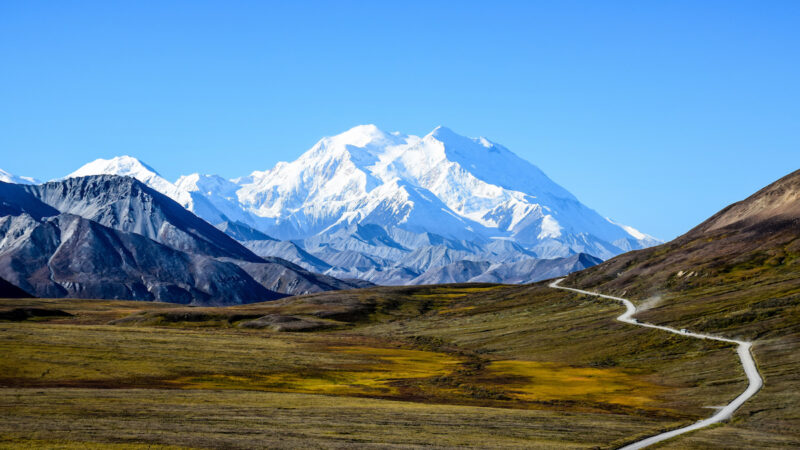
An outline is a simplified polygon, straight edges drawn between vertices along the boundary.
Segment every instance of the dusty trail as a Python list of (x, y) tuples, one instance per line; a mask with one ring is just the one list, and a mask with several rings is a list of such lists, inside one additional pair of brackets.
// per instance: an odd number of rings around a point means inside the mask
[(561, 289), (618, 301), (623, 303), (626, 307), (626, 312), (616, 318), (620, 321), (639, 326), (657, 329), (694, 338), (719, 341), (737, 344), (737, 352), (749, 382), (747, 389), (732, 401), (717, 411), (713, 416), (684, 427), (659, 434), (625, 446), (620, 450), (630, 450), (641, 449), (656, 443), (729, 419), (736, 410), (763, 387), (763, 381), (750, 351), (752, 343), (733, 339), (679, 330), (674, 328), (640, 322), (632, 317), (636, 312), (636, 307), (632, 302), (626, 299), (573, 288), (562, 287), (558, 284), (565, 278), (560, 278), (548, 285), (552, 288)]

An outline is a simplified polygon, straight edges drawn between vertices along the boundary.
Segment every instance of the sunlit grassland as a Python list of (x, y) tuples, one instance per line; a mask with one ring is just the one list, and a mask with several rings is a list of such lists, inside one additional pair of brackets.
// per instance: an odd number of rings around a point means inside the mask
[[(65, 310), (74, 316), (34, 322), (0, 322), (0, 395), (14, 407), (0, 409), (0, 435), (13, 440), (38, 439), (40, 443), (66, 442), (117, 442), (122, 438), (108, 431), (112, 426), (147, 427), (169, 413), (178, 423), (166, 435), (150, 438), (137, 431), (123, 442), (143, 440), (161, 445), (183, 445), (175, 436), (190, 429), (198, 437), (187, 445), (252, 446), (252, 438), (268, 444), (285, 430), (276, 421), (291, 405), (293, 439), (312, 439), (315, 445), (334, 446), (344, 443), (376, 443), (499, 446), (551, 446), (560, 441), (580, 447), (612, 446), (708, 415), (705, 406), (719, 404), (734, 396), (745, 385), (732, 348), (615, 323), (620, 306), (538, 286), (453, 285), (449, 286), (375, 289), (322, 294), (227, 308), (189, 308), (150, 303), (61, 300), (7, 300), (3, 307), (34, 306)], [(286, 315), (336, 322), (335, 329), (298, 333), (239, 328), (240, 323), (265, 314)], [(225, 436), (228, 419), (193, 418), (188, 405), (204, 401), (229, 408), (230, 414), (246, 417), (241, 437)], [(353, 413), (365, 408), (387, 419), (381, 428), (353, 421)], [(53, 423), (32, 433), (23, 428), (41, 422)], [(429, 415), (445, 411), (447, 416), (431, 425)], [(315, 433), (313, 426), (338, 430), (332, 435)], [(85, 424), (64, 435), (73, 421)], [(100, 398), (112, 398), (115, 405), (100, 405)], [(71, 407), (47, 409), (48, 402)], [(262, 423), (262, 415), (275, 422)]]
[(642, 320), (753, 341), (753, 354), (765, 381), (764, 387), (736, 413), (733, 419), (723, 425), (698, 431), (665, 445), (664, 448), (724, 448), (734, 441), (751, 448), (800, 448), (800, 235), (796, 226), (782, 231), (765, 233), (756, 239), (749, 239), (739, 233), (721, 232), (693, 239), (680, 239), (655, 249), (633, 252), (609, 261), (602, 270), (593, 268), (570, 276), (563, 284), (593, 289), (616, 296), (623, 293), (643, 310), (637, 316)]
[(541, 407), (539, 403), (563, 400), (584, 401), (586, 405), (607, 404), (637, 407), (658, 407), (655, 394), (663, 389), (641, 377), (613, 368), (581, 368), (561, 364), (506, 360), (490, 361), (480, 370), (468, 370), (481, 362), (472, 355), (406, 348), (376, 346), (393, 343), (362, 336), (322, 334), (293, 335), (224, 329), (210, 330), (163, 328), (141, 328), (79, 325), (75, 326), (35, 323), (3, 324), (0, 351), (4, 355), (0, 383), (17, 386), (169, 387), (187, 389), (241, 389), (402, 399), (424, 399), (446, 403), (483, 403), (520, 408)]
[(614, 404), (636, 407), (647, 407), (652, 405), (658, 393), (665, 389), (622, 370), (607, 368), (596, 368), (574, 367), (551, 363), (528, 361), (501, 360), (492, 362), (487, 365), (487, 378), (495, 377), (503, 379), (503, 388), (515, 398), (536, 401), (552, 401), (567, 400)]
[(139, 448), (135, 444), (145, 443), (165, 446), (219, 448), (298, 448), (407, 447), (412, 446), (502, 448), (575, 448), (610, 447), (665, 424), (661, 419), (607, 413), (581, 413), (403, 402), (350, 397), (234, 390), (102, 389), (0, 389), (0, 403), (3, 420), (0, 424), (0, 448), (20, 447), (55, 448), (62, 444), (71, 444), (63, 448), (90, 448), (94, 445), (112, 443), (125, 448)]

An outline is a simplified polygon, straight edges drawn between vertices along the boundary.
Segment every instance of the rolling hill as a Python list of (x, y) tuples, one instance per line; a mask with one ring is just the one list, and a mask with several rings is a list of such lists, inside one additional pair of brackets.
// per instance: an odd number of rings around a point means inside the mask
[(786, 446), (786, 440), (800, 444), (800, 374), (800, 171), (795, 171), (741, 201), (728, 206), (685, 234), (666, 244), (624, 254), (589, 269), (570, 275), (562, 284), (628, 298), (635, 301), (639, 310), (637, 317), (645, 321), (729, 337), (754, 341), (753, 352), (765, 380), (764, 389), (742, 408), (731, 425), (695, 433), (681, 442), (699, 447), (723, 445), (735, 436), (748, 438), (751, 447)]

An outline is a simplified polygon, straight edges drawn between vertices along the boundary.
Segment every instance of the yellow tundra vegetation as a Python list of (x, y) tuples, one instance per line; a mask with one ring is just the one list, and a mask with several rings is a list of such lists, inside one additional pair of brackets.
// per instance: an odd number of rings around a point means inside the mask
[(346, 363), (340, 368), (334, 369), (310, 368), (245, 377), (239, 377), (223, 375), (209, 375), (193, 377), (183, 377), (173, 381), (186, 388), (217, 389), (231, 388), (236, 389), (247, 388), (280, 392), (312, 393), (321, 394), (390, 397), (400, 395), (399, 389), (394, 383), (412, 380), (420, 380), (449, 374), (458, 367), (461, 361), (444, 353), (396, 348), (381, 348), (361, 346), (331, 347), (327, 350), (335, 353), (359, 357), (364, 362)]
[(654, 397), (664, 389), (618, 369), (608, 368), (573, 367), (559, 364), (528, 361), (506, 360), (493, 362), (488, 365), (488, 379), (502, 380), (505, 388), (512, 398), (528, 401), (590, 401), (594, 403), (609, 403), (635, 407), (645, 407), (654, 401)]

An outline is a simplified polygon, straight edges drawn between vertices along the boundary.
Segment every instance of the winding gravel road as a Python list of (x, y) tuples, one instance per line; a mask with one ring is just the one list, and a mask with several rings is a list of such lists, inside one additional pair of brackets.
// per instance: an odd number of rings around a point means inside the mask
[(729, 419), (736, 410), (763, 387), (763, 381), (750, 351), (753, 343), (715, 336), (679, 330), (669, 327), (640, 322), (632, 317), (636, 312), (636, 306), (630, 301), (623, 298), (605, 295), (589, 291), (565, 287), (558, 285), (565, 278), (560, 278), (548, 285), (552, 288), (561, 289), (618, 301), (623, 303), (626, 307), (626, 312), (617, 317), (619, 321), (644, 327), (657, 329), (694, 338), (719, 341), (737, 344), (737, 351), (749, 382), (747, 389), (732, 401), (720, 409), (712, 416), (688, 426), (659, 434), (625, 446), (620, 450), (630, 450), (641, 449), (656, 443)]

